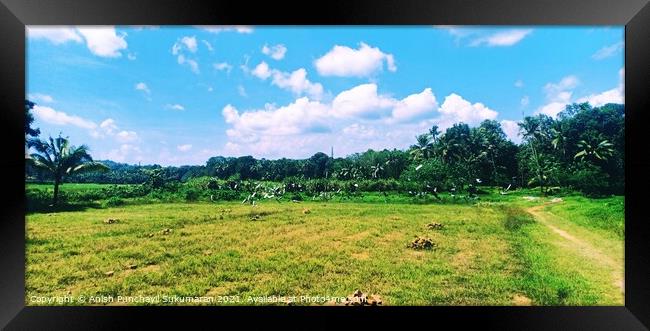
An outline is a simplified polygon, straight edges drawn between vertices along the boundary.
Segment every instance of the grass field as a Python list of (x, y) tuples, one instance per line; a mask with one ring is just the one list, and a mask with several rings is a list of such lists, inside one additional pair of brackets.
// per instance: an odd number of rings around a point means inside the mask
[[(216, 297), (218, 301), (207, 304), (269, 304), (249, 301), (249, 298), (272, 296), (319, 296), (344, 297), (357, 290), (381, 296), (385, 305), (623, 305), (623, 197), (589, 199), (578, 196), (567, 196), (560, 200), (549, 198), (527, 198), (522, 193), (470, 204), (434, 204), (327, 202), (286, 202), (264, 201), (255, 206), (232, 202), (130, 204), (113, 208), (89, 208), (79, 211), (27, 214), (26, 301), (28, 305), (69, 304), (108, 304), (88, 301), (91, 297), (143, 296)], [(430, 238), (437, 246), (431, 250), (415, 250), (406, 246), (417, 236)], [(35, 302), (34, 297), (66, 297), (86, 297), (85, 302)], [(432, 222), (442, 223), (442, 229), (428, 229), (425, 225)], [(119, 220), (111, 225), (103, 222), (109, 218)]]

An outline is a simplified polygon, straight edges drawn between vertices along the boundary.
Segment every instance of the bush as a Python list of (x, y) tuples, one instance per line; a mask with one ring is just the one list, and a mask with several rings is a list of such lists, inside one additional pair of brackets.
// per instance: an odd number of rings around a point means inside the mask
[(609, 186), (609, 175), (601, 170), (599, 167), (589, 164), (583, 164), (580, 168), (574, 171), (569, 177), (569, 184), (576, 189), (579, 190), (588, 196), (595, 197), (606, 195), (610, 193), (611, 189)]
[(200, 193), (198, 190), (191, 188), (187, 189), (186, 189), (184, 193), (184, 199), (187, 201), (195, 201), (199, 199)]
[(125, 201), (118, 197), (110, 197), (110, 198), (106, 200), (103, 204), (104, 209), (105, 208), (108, 207), (114, 207), (121, 206), (125, 204)]

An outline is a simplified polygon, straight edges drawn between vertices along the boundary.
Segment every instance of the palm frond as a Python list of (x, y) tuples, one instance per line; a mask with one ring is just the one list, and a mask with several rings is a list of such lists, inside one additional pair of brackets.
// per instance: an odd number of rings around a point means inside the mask
[(68, 168), (66, 172), (68, 175), (76, 173), (81, 173), (98, 171), (99, 172), (106, 172), (110, 170), (110, 168), (102, 163), (92, 161), (94, 162), (87, 162), (76, 166), (72, 168)]

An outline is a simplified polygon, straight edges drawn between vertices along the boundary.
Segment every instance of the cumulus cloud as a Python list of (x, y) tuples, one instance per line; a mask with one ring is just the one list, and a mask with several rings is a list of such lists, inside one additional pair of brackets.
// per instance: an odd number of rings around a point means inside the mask
[(525, 96), (521, 98), (520, 103), (522, 107), (527, 107), (529, 105), (530, 101), (530, 100), (529, 96)]
[(507, 120), (502, 120), (500, 123), (503, 131), (510, 140), (517, 144), (521, 143), (522, 139), (521, 135), (520, 135), (518, 123), (517, 121)]
[(251, 74), (263, 80), (265, 80), (271, 77), (271, 84), (290, 91), (296, 96), (307, 95), (315, 99), (321, 99), (323, 92), (323, 86), (319, 83), (314, 83), (308, 80), (306, 70), (303, 68), (298, 69), (290, 73), (270, 68), (267, 63), (263, 61), (260, 63), (252, 70)]
[(332, 112), (334, 116), (341, 117), (349, 117), (372, 118), (376, 119), (384, 116), (389, 113), (396, 104), (396, 100), (387, 96), (377, 94), (377, 85), (370, 83), (356, 86), (351, 89), (342, 92), (336, 96), (332, 102)]
[(79, 34), (74, 27), (46, 26), (48, 27), (32, 26), (27, 26), (27, 37), (31, 39), (44, 39), (49, 41), (56, 45), (59, 45), (71, 41), (79, 43), (83, 42), (82, 38)]
[(385, 63), (388, 70), (394, 73), (397, 69), (393, 55), (382, 52), (379, 48), (370, 46), (364, 43), (360, 43), (359, 48), (355, 49), (345, 46), (336, 45), (328, 52), (314, 62), (316, 68), (319, 74), (325, 76), (354, 77), (367, 77), (383, 69)]
[(127, 33), (122, 33), (118, 35), (114, 27), (110, 26), (100, 26), (98, 27), (88, 27), (78, 28), (77, 31), (85, 38), (88, 49), (94, 54), (101, 57), (119, 57), (122, 55), (121, 50), (126, 49), (128, 45), (125, 39)]
[(264, 45), (262, 49), (262, 53), (269, 56), (274, 59), (279, 60), (283, 59), (287, 51), (287, 49), (284, 45), (280, 44), (273, 46)]
[(611, 57), (617, 54), (623, 49), (624, 44), (622, 41), (617, 43), (601, 48), (592, 55), (593, 60), (601, 60), (606, 58)]
[(580, 83), (577, 77), (573, 76), (564, 77), (559, 83), (549, 83), (544, 86), (544, 91), (549, 102), (538, 109), (536, 113), (545, 114), (552, 117), (556, 117), (559, 113), (565, 109), (567, 104), (574, 102), (580, 103), (589, 102), (592, 106), (597, 107), (609, 103), (624, 103), (624, 68), (619, 71), (619, 82), (618, 86), (609, 90), (599, 93), (592, 94), (575, 99), (573, 97), (573, 89)]
[(186, 152), (192, 149), (192, 145), (190, 144), (182, 144), (184, 145), (179, 145), (178, 144), (177, 149), (182, 152)]
[(110, 135), (114, 134), (114, 132), (118, 130), (118, 127), (116, 125), (114, 120), (109, 118), (100, 123), (100, 129), (101, 129), (105, 132)]
[(329, 103), (311, 100), (304, 96), (285, 106), (279, 107), (267, 104), (264, 109), (257, 109), (241, 111), (229, 103), (222, 110), (222, 115), (226, 123), (230, 126), (226, 131), (228, 140), (224, 147), (224, 153), (235, 155), (249, 154), (264, 157), (303, 157), (318, 150), (329, 151), (331, 146), (335, 146), (338, 152), (344, 154), (359, 152), (359, 145), (354, 142), (366, 138), (365, 148), (405, 148), (412, 143), (414, 132), (423, 132), (435, 123), (446, 127), (460, 120), (473, 126), (484, 119), (494, 119), (498, 114), (481, 103), (471, 103), (454, 94), (447, 97), (440, 107), (430, 87), (399, 99), (379, 93), (375, 84), (362, 84), (338, 93)]
[(195, 36), (190, 37), (188, 36), (183, 36), (180, 41), (190, 52), (194, 53), (198, 50), (198, 46), (197, 41)]
[(520, 88), (524, 86), (524, 82), (523, 81), (519, 79), (520, 80), (516, 80), (514, 84), (515, 87)]
[(122, 56), (121, 51), (126, 49), (128, 45), (126, 41), (126, 33), (122, 33), (118, 34), (114, 26), (77, 27), (46, 26), (42, 27), (27, 27), (27, 37), (33, 39), (43, 39), (48, 40), (54, 44), (59, 45), (70, 41), (80, 43), (85, 41), (87, 48), (95, 55), (102, 57), (108, 57), (113, 58)]
[(37, 93), (29, 93), (28, 98), (32, 101), (39, 103), (39, 102), (46, 103), (53, 103), (55, 102), (53, 97), (49, 95), (45, 94)]
[(407, 121), (424, 117), (428, 115), (431, 116), (438, 106), (435, 96), (430, 88), (427, 88), (418, 94), (414, 94), (410, 95), (396, 103), (396, 104), (392, 112), (392, 118), (396, 121)]
[(140, 82), (135, 85), (135, 89), (141, 91), (145, 92), (146, 94), (150, 94), (151, 92), (149, 88), (146, 83), (142, 82)]
[(578, 103), (589, 102), (592, 106), (596, 107), (604, 105), (608, 103), (615, 103), (624, 104), (624, 69), (619, 69), (619, 85), (615, 88), (596, 94), (592, 94), (588, 96), (581, 98), (577, 100)]
[(138, 134), (134, 131), (120, 130), (113, 119), (107, 119), (103, 121), (98, 125), (93, 121), (77, 116), (66, 114), (65, 112), (54, 110), (53, 108), (36, 105), (33, 109), (34, 114), (37, 119), (46, 123), (61, 126), (65, 126), (69, 125), (88, 130), (88, 134), (94, 138), (99, 138), (112, 137), (119, 143), (123, 143), (134, 142), (138, 140)]
[(571, 101), (573, 94), (573, 89), (581, 83), (577, 77), (573, 75), (570, 75), (562, 78), (559, 82), (546, 84), (543, 89), (547, 100), (546, 104), (538, 108), (536, 112), (538, 114), (544, 114), (555, 118), (560, 112), (564, 110), (567, 104)]
[(476, 125), (484, 120), (489, 119), (491, 120), (497, 117), (498, 113), (481, 103), (472, 103), (466, 100), (459, 95), (453, 93), (446, 97), (443, 103), (438, 110), (441, 115), (437, 122), (442, 130), (458, 122), (462, 122), (471, 125)]

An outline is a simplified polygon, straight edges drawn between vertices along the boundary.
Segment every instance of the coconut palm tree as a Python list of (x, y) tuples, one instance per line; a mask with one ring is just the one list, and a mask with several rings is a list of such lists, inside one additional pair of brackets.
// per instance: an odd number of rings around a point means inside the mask
[(78, 147), (70, 145), (68, 139), (60, 136), (54, 139), (51, 136), (48, 141), (37, 139), (31, 140), (31, 146), (37, 152), (30, 154), (28, 161), (35, 167), (41, 169), (51, 174), (54, 179), (54, 189), (52, 206), (56, 205), (58, 201), (59, 186), (67, 176), (79, 173), (94, 171), (108, 171), (109, 169), (106, 165), (93, 161), (92, 157), (88, 154), (89, 149), (85, 144)]
[(576, 144), (582, 150), (573, 157), (582, 159), (587, 158), (593, 161), (601, 160), (605, 160), (613, 154), (613, 144), (607, 140), (603, 140), (599, 142), (597, 140), (593, 142), (588, 142), (585, 140), (581, 140)]
[(410, 152), (414, 160), (429, 159), (433, 153), (433, 149), (432, 138), (430, 134), (423, 134), (416, 136), (416, 144), (410, 147), (412, 150)]

